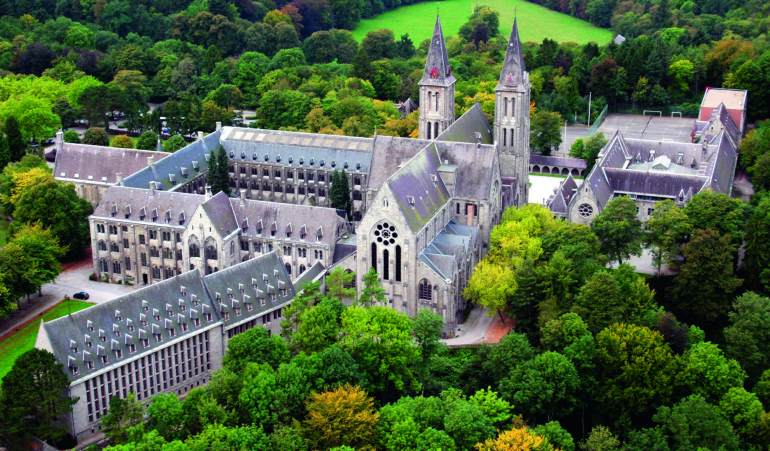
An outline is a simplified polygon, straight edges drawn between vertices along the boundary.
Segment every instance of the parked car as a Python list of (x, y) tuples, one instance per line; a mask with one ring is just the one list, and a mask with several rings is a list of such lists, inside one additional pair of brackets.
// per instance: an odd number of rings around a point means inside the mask
[(74, 299), (84, 300), (88, 300), (90, 297), (88, 293), (86, 292), (77, 292), (79, 293), (75, 293), (73, 296)]
[(167, 127), (164, 127), (162, 130), (162, 132), (168, 134), (170, 131), (171, 130)]

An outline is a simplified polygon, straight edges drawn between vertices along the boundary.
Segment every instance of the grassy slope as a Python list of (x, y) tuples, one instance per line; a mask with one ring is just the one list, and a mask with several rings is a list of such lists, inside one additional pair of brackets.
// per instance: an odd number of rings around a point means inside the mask
[[(38, 334), (39, 326), (39, 321), (34, 321), (6, 340), (0, 343), (0, 380), (10, 371), (16, 358), (25, 352), (33, 348)], [(59, 318), (68, 314), (68, 305), (70, 312), (77, 312), (95, 304), (73, 300), (63, 301), (41, 318), (46, 322)]]
[[(487, 5), (500, 12), (500, 32), (507, 38), (510, 34), (515, 13), (518, 17), (520, 36), (523, 41), (541, 41), (546, 37), (560, 42), (576, 42), (581, 44), (593, 41), (603, 45), (612, 39), (612, 31), (596, 27), (587, 22), (523, 0), (445, 0), (440, 2), (440, 12), (442, 25), (445, 37), (457, 34), (460, 28), (468, 19), (475, 5)], [(417, 47), (422, 41), (431, 37), (435, 22), (437, 4), (432, 1), (396, 8), (370, 19), (362, 20), (353, 33), (356, 39), (360, 41), (369, 31), (388, 28), (394, 31), (397, 39), (407, 32)]]

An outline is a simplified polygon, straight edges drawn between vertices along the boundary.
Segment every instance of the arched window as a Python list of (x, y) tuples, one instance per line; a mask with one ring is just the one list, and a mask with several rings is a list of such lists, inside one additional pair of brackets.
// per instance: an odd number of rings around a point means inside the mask
[(427, 138), (428, 140), (432, 139), (432, 124), (429, 122), (427, 122)]
[(503, 100), (504, 109), (503, 114), (504, 117), (508, 115), (508, 100), (509, 99), (505, 98)]
[(152, 268), (153, 278), (156, 279), (160, 279), (161, 277), (160, 267), (154, 266)]
[(200, 249), (198, 245), (196, 244), (191, 244), (189, 247), (190, 257), (200, 257)]
[(104, 272), (109, 272), (109, 267), (108, 263), (106, 259), (102, 259), (101, 262), (101, 271)]
[(428, 93), (428, 110), (431, 110), (432, 106), (432, 93), (430, 90)]
[(388, 201), (387, 197), (384, 197), (383, 200), (383, 206), (387, 208), (389, 204), (388, 205)]
[(374, 270), (376, 273), (377, 269), (377, 247), (376, 243), (372, 242), (371, 245), (371, 257), (370, 255), (371, 261), (371, 266)]
[(210, 274), (212, 273), (212, 269), (211, 267), (207, 265), (206, 268), (205, 274), (206, 272), (206, 274)]
[(432, 287), (430, 283), (426, 279), (422, 279), (418, 286), (418, 298), (421, 300), (432, 300)]
[(401, 281), (401, 246), (397, 245), (395, 249), (395, 279), (398, 283), (399, 282)]
[(434, 139), (438, 137), (439, 133), (439, 126), (438, 122), (435, 122), (434, 125)]
[(159, 252), (157, 247), (153, 246), (150, 249), (150, 256), (153, 257), (159, 257)]
[(107, 249), (106, 243), (102, 240), (101, 239), (98, 243), (98, 250), (101, 251), (106, 251)]
[(285, 268), (288, 275), (291, 276), (292, 272), (292, 268), (290, 263), (285, 263)]
[(301, 274), (305, 272), (306, 268), (304, 265), (300, 265), (299, 268), (299, 274)]
[(502, 145), (503, 143), (504, 147), (507, 142), (507, 129), (503, 128), (503, 134)]
[(384, 280), (389, 280), (389, 252), (386, 248), (383, 251), (383, 276)]
[(176, 260), (182, 260), (182, 250), (177, 250), (176, 253)]
[(455, 206), (456, 204), (456, 214), (460, 215), (460, 203), (456, 203)]
[(230, 246), (230, 255), (232, 256), (234, 254), (235, 250), (235, 242), (233, 241), (231, 241)]
[[(348, 289), (352, 288), (355, 289), (356, 287), (356, 279), (355, 274), (354, 276), (349, 284), (345, 285), (344, 288), (348, 288)], [(346, 269), (345, 272), (347, 274), (353, 274), (351, 270), (350, 269)]]
[(512, 127), (510, 130), (510, 146), (513, 147), (514, 145), (514, 130)]
[(439, 111), (439, 101), (440, 95), (437, 91), (437, 93), (435, 93), (436, 98), (435, 101), (435, 111)]
[(353, 200), (362, 200), (362, 196), (361, 191), (357, 190), (354, 190), (353, 193)]

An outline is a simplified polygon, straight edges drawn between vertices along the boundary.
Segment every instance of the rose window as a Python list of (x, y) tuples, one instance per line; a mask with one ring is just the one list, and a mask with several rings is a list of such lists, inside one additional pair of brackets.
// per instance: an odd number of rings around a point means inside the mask
[(587, 204), (581, 204), (578, 208), (578, 212), (582, 217), (586, 218), (590, 217), (593, 213), (593, 209), (591, 205)]
[(377, 242), (386, 245), (395, 243), (395, 239), (398, 235), (394, 226), (393, 226), (388, 223), (377, 224), (374, 234), (376, 238)]

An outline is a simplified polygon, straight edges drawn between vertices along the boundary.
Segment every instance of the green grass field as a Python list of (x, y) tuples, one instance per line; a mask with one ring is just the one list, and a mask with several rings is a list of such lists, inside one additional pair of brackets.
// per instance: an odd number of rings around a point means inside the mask
[[(467, 21), (476, 5), (486, 5), (500, 12), (500, 31), (506, 38), (510, 35), (515, 13), (518, 18), (519, 30), (522, 41), (541, 41), (547, 37), (558, 42), (575, 42), (582, 44), (593, 41), (603, 45), (612, 39), (612, 32), (592, 25), (588, 22), (569, 16), (523, 0), (445, 0), (440, 2), (439, 10), (445, 38), (457, 34), (461, 26)], [(408, 32), (416, 47), (425, 39), (431, 38), (435, 22), (437, 4), (432, 1), (396, 8), (370, 19), (362, 20), (352, 34), (360, 42), (367, 32), (384, 28), (391, 29), (397, 38)]]
[[(24, 328), (4, 341), (0, 343), (0, 381), (10, 371), (17, 357), (29, 350), (33, 348), (38, 335), (39, 325), (39, 321), (35, 321)], [(95, 304), (74, 300), (69, 300), (61, 303), (41, 317), (46, 322), (51, 321), (66, 315), (70, 312), (77, 312)]]

